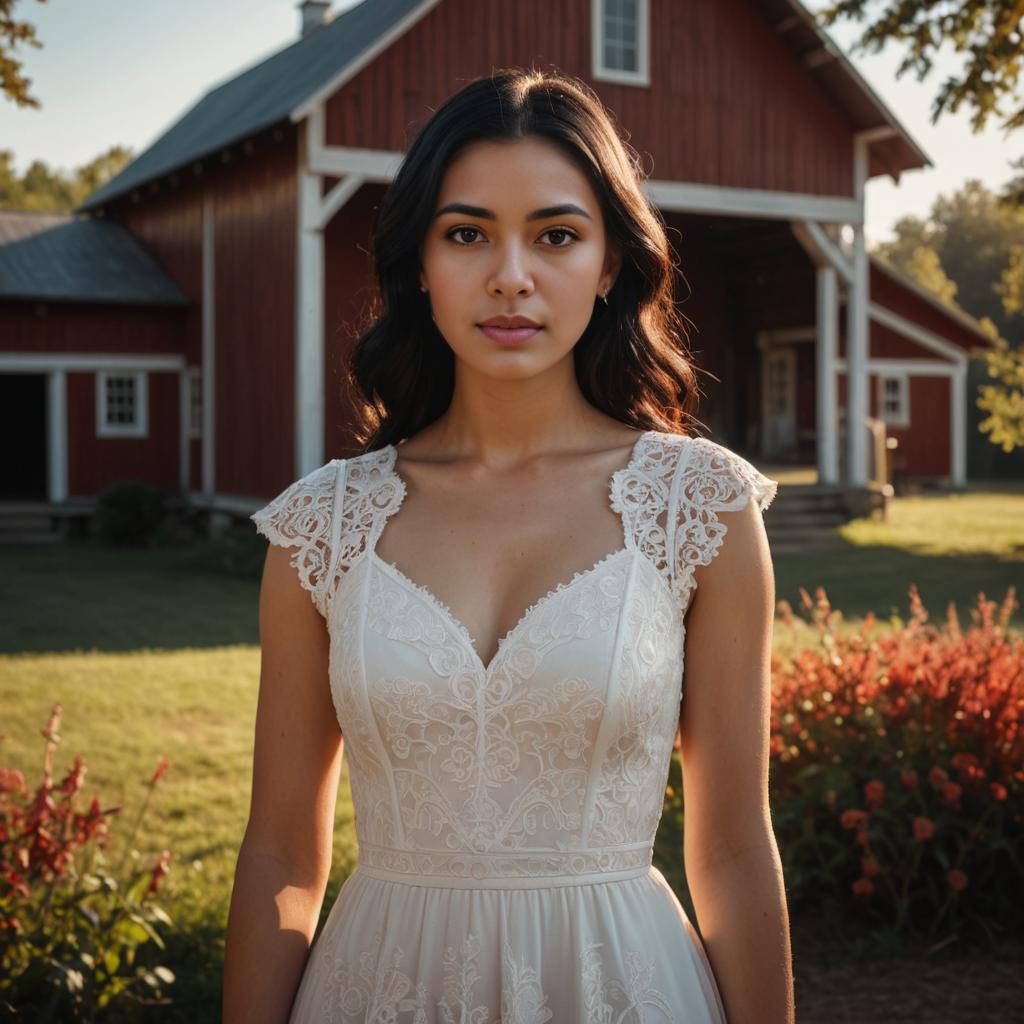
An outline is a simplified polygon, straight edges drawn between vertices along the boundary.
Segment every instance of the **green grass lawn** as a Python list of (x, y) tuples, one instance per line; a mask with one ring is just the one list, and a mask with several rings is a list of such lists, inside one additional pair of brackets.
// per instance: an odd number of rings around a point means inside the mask
[[(248, 810), (252, 740), (259, 673), (258, 588), (265, 544), (255, 533), (243, 533), (229, 541), (180, 544), (138, 551), (111, 550), (92, 543), (0, 547), (0, 731), (0, 765), (21, 768), (32, 787), (41, 779), (43, 741), (39, 734), (55, 701), (64, 707), (57, 769), (62, 773), (78, 752), (87, 757), (86, 795), (97, 793), (105, 807), (124, 802), (126, 821), (111, 824), (115, 838), (125, 834), (161, 755), (172, 765), (156, 789), (147, 828), (137, 844), (147, 865), (165, 847), (173, 851), (172, 870), (164, 884), (163, 903), (176, 923), (167, 959), (179, 973), (174, 1008), (158, 1015), (160, 1020), (200, 1022), (219, 1018), (220, 966), (232, 874)], [(799, 606), (799, 588), (823, 586), (851, 629), (869, 609), (883, 619), (894, 613), (906, 618), (908, 585), (915, 581), (934, 619), (943, 620), (947, 601), (956, 601), (964, 624), (979, 592), (1000, 601), (1010, 585), (1024, 593), (1024, 489), (896, 500), (888, 523), (862, 521), (846, 525), (822, 548), (775, 558), (777, 597)], [(339, 793), (335, 862), (323, 914), (356, 860), (347, 777), (343, 776)], [(815, 640), (810, 627), (794, 636), (776, 629), (777, 649)], [(1014, 625), (1024, 625), (1018, 608)]]

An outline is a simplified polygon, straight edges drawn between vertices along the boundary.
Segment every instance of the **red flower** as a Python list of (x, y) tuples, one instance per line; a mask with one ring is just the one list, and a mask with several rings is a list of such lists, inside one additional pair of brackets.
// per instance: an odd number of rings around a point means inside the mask
[(852, 885), (852, 890), (855, 895), (860, 896), (870, 896), (875, 891), (875, 887), (869, 878), (863, 877), (857, 879)]
[(864, 788), (865, 800), (868, 807), (874, 809), (878, 808), (884, 803), (885, 791), (884, 783), (877, 780), (867, 782)]
[(959, 752), (952, 759), (952, 765), (959, 775), (962, 781), (970, 781), (974, 779), (983, 777), (984, 773), (979, 760), (974, 754), (963, 752)]
[(867, 811), (860, 809), (847, 809), (841, 816), (841, 824), (844, 829), (863, 829), (867, 827), (869, 816)]
[(929, 781), (933, 786), (938, 787), (945, 783), (949, 777), (947, 772), (937, 764), (930, 769), (928, 777)]
[(990, 790), (993, 797), (998, 801), (1004, 801), (1007, 799), (1008, 795), (1006, 788), (1001, 784), (993, 781), (990, 785)]
[(935, 832), (935, 824), (931, 819), (921, 816), (913, 818), (913, 835), (916, 840), (923, 841), (932, 838)]
[(153, 869), (150, 881), (146, 891), (152, 893), (157, 891), (160, 881), (169, 872), (169, 862), (171, 858), (171, 854), (169, 850), (164, 850)]
[(958, 783), (948, 782), (942, 786), (942, 797), (944, 802), (953, 809), (960, 810), (960, 800), (962, 792), (962, 788)]
[(905, 770), (901, 772), (901, 781), (904, 786), (909, 789), (914, 789), (918, 787), (918, 776), (915, 770)]
[(867, 856), (862, 858), (861, 863), (863, 875), (868, 878), (877, 877), (882, 873), (876, 859), (872, 856)]
[(22, 793), (25, 789), (25, 782), (24, 775), (18, 769), (12, 769), (0, 768), (0, 793), (7, 792), (15, 792)]
[(956, 891), (962, 891), (966, 886), (968, 880), (966, 874), (959, 870), (954, 868), (947, 871), (946, 878), (950, 887)]

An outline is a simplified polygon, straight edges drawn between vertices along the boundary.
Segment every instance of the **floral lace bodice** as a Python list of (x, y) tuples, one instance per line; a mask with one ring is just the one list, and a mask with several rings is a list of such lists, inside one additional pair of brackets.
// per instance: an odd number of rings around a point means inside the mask
[(467, 879), (510, 887), (625, 877), (650, 863), (678, 721), (683, 679), (684, 618), (694, 591), (694, 567), (711, 563), (727, 532), (718, 513), (742, 507), (751, 495), (764, 511), (778, 486), (740, 456), (708, 439), (647, 430), (637, 441), (628, 464), (611, 475), (608, 496), (623, 525), (623, 545), (533, 603), (501, 641), (491, 663), (484, 665), (467, 630), (441, 601), (376, 554), (375, 542), (405, 496), (394, 446), (330, 462), (295, 482), (251, 518), (272, 543), (295, 549), (290, 560), (330, 631), (330, 687), (348, 757), (361, 865), (392, 877), (413, 876), (439, 886)]

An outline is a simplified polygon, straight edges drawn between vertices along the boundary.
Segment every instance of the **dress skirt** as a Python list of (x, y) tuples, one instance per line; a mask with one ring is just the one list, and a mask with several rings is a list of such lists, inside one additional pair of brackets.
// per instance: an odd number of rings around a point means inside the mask
[(549, 885), (539, 888), (460, 888), (395, 881), (375, 869), (359, 866), (346, 880), (313, 947), (294, 1003), (289, 1023), (354, 1022), (361, 1024), (530, 1024), (610, 1024), (646, 1022), (725, 1024), (725, 1013), (707, 956), (699, 937), (662, 873), (652, 865), (630, 878), (581, 884)]

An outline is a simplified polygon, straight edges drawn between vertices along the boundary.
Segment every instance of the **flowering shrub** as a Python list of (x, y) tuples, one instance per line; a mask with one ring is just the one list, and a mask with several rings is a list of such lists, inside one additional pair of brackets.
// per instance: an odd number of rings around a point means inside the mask
[(175, 977), (166, 966), (148, 967), (135, 963), (136, 949), (150, 942), (165, 948), (156, 924), (170, 925), (170, 919), (152, 898), (168, 869), (171, 854), (165, 850), (152, 869), (136, 870), (125, 876), (124, 868), (154, 788), (169, 766), (163, 758), (147, 783), (148, 791), (115, 874), (106, 869), (105, 851), (110, 835), (106, 818), (121, 808), (102, 809), (95, 795), (84, 812), (75, 808), (73, 800), (82, 787), (86, 771), (85, 759), (79, 754), (64, 779), (55, 785), (52, 778), (53, 755), (60, 740), (57, 730), (63, 710), (57, 703), (42, 734), (46, 740), (43, 780), (32, 794), (21, 771), (0, 767), (0, 1012), (5, 1019), (39, 1022), (92, 1020), (113, 1001), (168, 1002), (162, 991)]
[[(835, 628), (840, 618), (820, 587), (813, 600), (801, 589), (805, 618), (818, 627), (819, 645), (797, 652), (787, 664), (773, 658), (771, 801), (791, 906), (812, 908), (842, 928), (853, 918), (891, 936), (937, 942), (998, 938), (1009, 929), (1021, 930), (1024, 879), (1024, 638), (1009, 633), (1008, 622), (1016, 602), (1011, 588), (999, 611), (981, 593), (969, 628), (962, 629), (952, 603), (942, 628), (932, 624), (915, 587), (911, 586), (909, 621), (895, 620), (892, 634), (876, 637), (876, 620), (869, 614), (858, 631), (841, 636)], [(779, 602), (783, 626), (794, 625), (792, 608)]]

